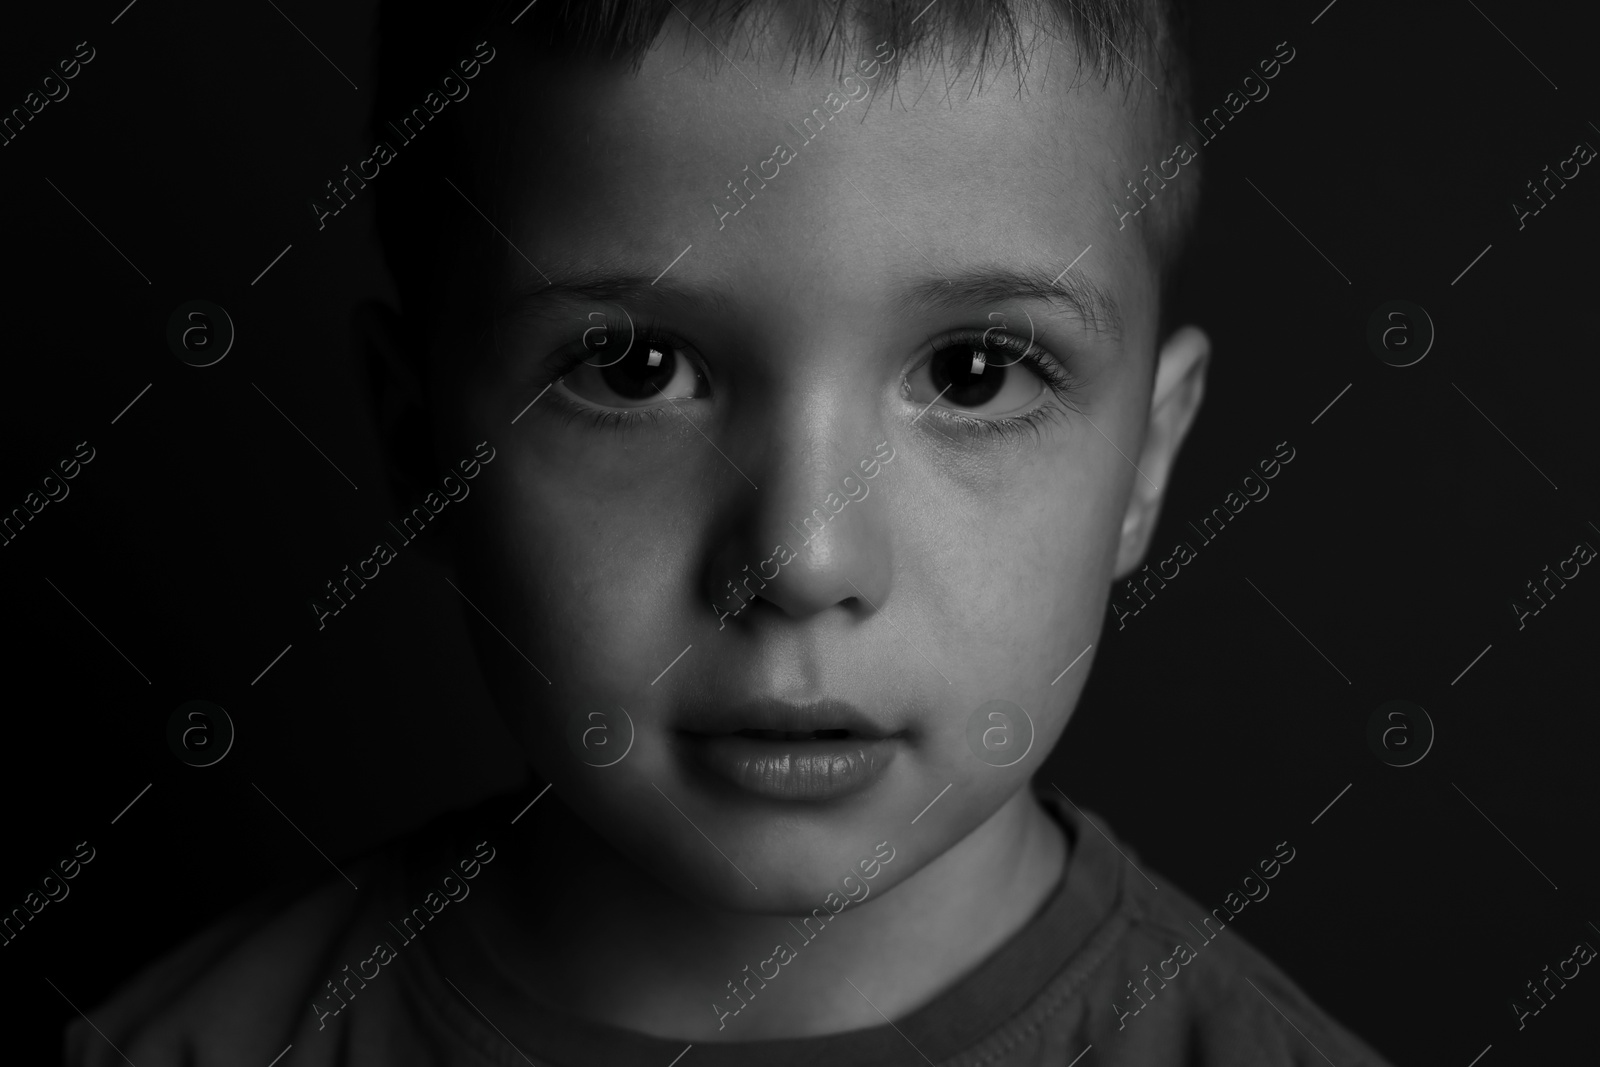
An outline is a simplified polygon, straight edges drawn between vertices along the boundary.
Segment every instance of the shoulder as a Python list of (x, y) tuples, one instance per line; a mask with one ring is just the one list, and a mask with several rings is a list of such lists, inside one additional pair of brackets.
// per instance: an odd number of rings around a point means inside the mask
[(1107, 1042), (1164, 1047), (1193, 1064), (1324, 1064), (1328, 1058), (1351, 1067), (1388, 1067), (1384, 1059), (1321, 1008), (1233, 925), (1243, 912), (1268, 900), (1276, 879), (1293, 859), (1293, 850), (1281, 842), (1275, 860), (1264, 860), (1208, 911), (1162, 877), (1156, 890), (1135, 875), (1128, 879), (1123, 909), (1130, 922), (1120, 950), (1112, 955), (1101, 978), (1105, 1004), (1090, 1009), (1105, 1012)]
[[(486, 825), (507, 826), (510, 810), (524, 801), (513, 793), (442, 814), (425, 825), (353, 860), (341, 861), (338, 874), (316, 885), (267, 892), (234, 910), (125, 982), (116, 993), (68, 1026), (64, 1036), (67, 1067), (105, 1067), (130, 1061), (142, 1066), (271, 1063), (292, 1045), (295, 1067), (405, 1067), (425, 1053), (414, 1033), (406, 982), (400, 975), (374, 980), (396, 956), (394, 942), (407, 943), (393, 921), (405, 922), (415, 894), (412, 872), (437, 873), (444, 861), (471, 854), (487, 863), (484, 852), (462, 851), (465, 842), (481, 839)], [(431, 893), (422, 898), (436, 914), (444, 905)], [(342, 1010), (358, 994), (362, 1004), (354, 1011)]]
[[(305, 1007), (371, 896), (338, 876), (310, 890), (267, 893), (232, 911), (163, 958), (138, 972), (107, 1000), (70, 1024), (64, 1037), (68, 1067), (97, 1067), (121, 1063), (158, 1064), (269, 1061), (288, 1044), (308, 1013)], [(362, 889), (380, 890), (390, 882), (394, 863), (389, 853), (380, 853), (342, 868)]]
[(1206, 909), (1138, 857), (1136, 850), (1114, 834), (1104, 819), (1042, 794), (1042, 798), (1068, 828), (1074, 844), (1067, 885), (1075, 909), (1093, 916), (1093, 928), (1076, 935), (1080, 947), (1037, 999), (1035, 1027), (1076, 1048), (1092, 1043), (1100, 1067), (1177, 1067), (1262, 1067), (1286, 1064), (1321, 1067), (1329, 1060), (1350, 1067), (1387, 1067), (1383, 1058), (1330, 1016), (1241, 934), (1236, 921), (1247, 911), (1270, 907), (1273, 892), (1293, 891), (1295, 850), (1286, 840), (1269, 849)]

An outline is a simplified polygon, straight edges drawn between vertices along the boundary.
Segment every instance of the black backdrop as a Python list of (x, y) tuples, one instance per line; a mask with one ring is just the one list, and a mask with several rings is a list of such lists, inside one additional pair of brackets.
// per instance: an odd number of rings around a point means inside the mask
[[(1511, 199), (1582, 139), (1600, 147), (1592, 44), (1557, 5), (1445, 3), (1399, 8), (1366, 0), (1216, 4), (1198, 16), (1199, 106), (1209, 109), (1285, 39), (1297, 57), (1210, 146), (1199, 261), (1184, 300), (1217, 345), (1208, 401), (1180, 463), (1154, 550), (1159, 559), (1281, 440), (1297, 450), (1265, 501), (1248, 508), (1121, 632), (1110, 626), (1080, 712), (1042, 775), (1114, 821), (1147, 862), (1210, 907), (1279, 839), (1297, 847), (1297, 863), (1239, 926), (1323, 1005), (1397, 1062), (1550, 1063), (1591, 1049), (1600, 978), (1579, 978), (1519, 1033), (1509, 1000), (1584, 937), (1600, 945), (1593, 675), (1599, 580), (1587, 567), (1519, 631), (1510, 603), (1526, 582), (1600, 536), (1594, 441), (1595, 234), (1600, 180), (1586, 168), (1519, 231)], [(0, 19), (0, 105), (9, 110), (82, 39), (96, 56), (0, 155), (5, 357), (0, 374), (0, 507), (10, 510), (84, 439), (96, 457), (0, 554), (8, 633), (3, 648), (5, 850), (0, 903), (7, 910), (81, 839), (96, 859), (0, 956), (10, 1046), (53, 1060), (59, 1028), (157, 954), (269, 879), (322, 876), (326, 865), (270, 801), (335, 859), (526, 779), (473, 669), (457, 599), (431, 560), (408, 554), (339, 627), (312, 631), (302, 601), (393, 513), (350, 340), (350, 303), (388, 292), (365, 199), (319, 234), (304, 201), (367, 144), (373, 4), (202, 4), (189, 0), (111, 0)], [(168, 315), (193, 298), (224, 305), (239, 330), (229, 358), (203, 371), (178, 362), (165, 342)], [(197, 697), (224, 705), (239, 730), (235, 750), (213, 768), (183, 766), (164, 736), (172, 709)], [(1372, 710), (1395, 698), (1424, 706), (1437, 733), (1424, 760), (1402, 769), (1380, 761), (1366, 738)], [(1403, 369), (1381, 362), (1366, 340), (1374, 309), (1397, 298), (1423, 306), (1437, 333), (1426, 359)]]

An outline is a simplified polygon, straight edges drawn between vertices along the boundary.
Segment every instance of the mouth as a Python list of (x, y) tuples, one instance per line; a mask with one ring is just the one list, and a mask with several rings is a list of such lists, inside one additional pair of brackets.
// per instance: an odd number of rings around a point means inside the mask
[(768, 702), (737, 707), (696, 709), (678, 731), (681, 749), (694, 769), (748, 794), (783, 801), (826, 801), (860, 792), (881, 778), (900, 748), (907, 734), (875, 724), (852, 705), (832, 700), (805, 705)]
[(737, 731), (731, 735), (764, 741), (848, 740), (851, 736), (851, 730), (843, 728), (818, 729), (806, 731), (792, 730), (777, 730), (748, 728)]

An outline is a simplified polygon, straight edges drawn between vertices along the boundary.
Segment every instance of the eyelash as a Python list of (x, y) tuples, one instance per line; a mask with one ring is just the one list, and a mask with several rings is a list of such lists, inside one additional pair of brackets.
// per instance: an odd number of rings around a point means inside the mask
[[(671, 415), (672, 411), (666, 405), (628, 410), (606, 410), (582, 405), (558, 391), (551, 391), (550, 398), (563, 413), (563, 426), (580, 420), (597, 429), (619, 432), (652, 424)], [(700, 373), (705, 374), (707, 369), (687, 353), (689, 347), (675, 335), (649, 319), (637, 319), (632, 322), (632, 333), (635, 345), (642, 338), (664, 342), (695, 364)], [(551, 376), (547, 385), (553, 385), (594, 354), (585, 349), (568, 346), (554, 353), (546, 362), (546, 374)], [(608, 336), (629, 330), (628, 320), (606, 314), (602, 324)]]
[[(917, 370), (947, 349), (964, 345), (1004, 349), (1021, 357), (1015, 360), (1036, 374), (1059, 404), (1044, 404), (1023, 415), (992, 419), (961, 414), (951, 409), (940, 409), (936, 417), (969, 437), (999, 440), (1029, 436), (1039, 440), (1044, 428), (1064, 418), (1064, 408), (1075, 412), (1079, 381), (1037, 345), (992, 327), (988, 330), (960, 329), (935, 340), (928, 358), (912, 369)], [(666, 406), (624, 410), (605, 410), (581, 405), (558, 391), (551, 392), (551, 399), (562, 411), (564, 425), (580, 419), (597, 429), (619, 432), (652, 424), (672, 414)], [(633, 337), (665, 341), (706, 374), (706, 368), (687, 353), (689, 346), (649, 318), (632, 322)], [(546, 363), (549, 385), (554, 385), (591, 355), (587, 350), (566, 348), (554, 353)], [(608, 313), (602, 324), (609, 334), (627, 327), (626, 319), (620, 324)]]
[(1021, 357), (1014, 362), (1024, 364), (1041, 379), (1058, 404), (1046, 403), (1022, 415), (999, 418), (985, 418), (962, 414), (952, 409), (938, 409), (936, 417), (969, 437), (997, 440), (1030, 436), (1038, 441), (1044, 428), (1061, 420), (1065, 414), (1063, 408), (1076, 412), (1080, 382), (1039, 346), (1005, 331), (992, 328), (988, 330), (963, 329), (943, 336), (934, 342), (928, 359), (912, 369), (919, 370), (942, 352), (955, 347), (1002, 348)]

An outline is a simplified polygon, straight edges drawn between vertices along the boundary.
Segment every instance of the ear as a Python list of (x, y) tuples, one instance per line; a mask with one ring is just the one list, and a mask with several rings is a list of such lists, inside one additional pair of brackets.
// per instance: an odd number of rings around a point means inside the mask
[(1184, 326), (1169, 336), (1159, 351), (1151, 400), (1151, 411), (1131, 493), (1121, 532), (1115, 574), (1117, 580), (1134, 570), (1144, 557), (1158, 520), (1165, 487), (1178, 451), (1198, 411), (1204, 392), (1204, 383), (1211, 350), (1208, 336), (1196, 326)]
[[(439, 476), (434, 458), (432, 427), (425, 385), (425, 351), (401, 315), (380, 301), (365, 301), (356, 306), (353, 316), (353, 342), (358, 366), (363, 370), (378, 432), (397, 524), (436, 486)], [(425, 529), (417, 541), (423, 552), (437, 562), (447, 558), (445, 531)], [(437, 519), (448, 521), (449, 509)]]

